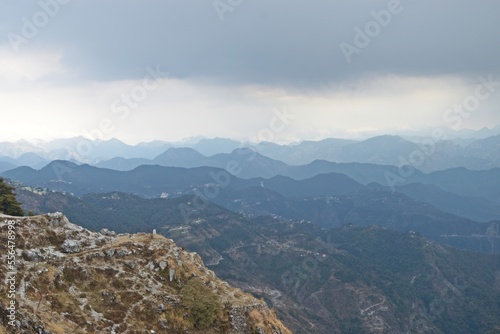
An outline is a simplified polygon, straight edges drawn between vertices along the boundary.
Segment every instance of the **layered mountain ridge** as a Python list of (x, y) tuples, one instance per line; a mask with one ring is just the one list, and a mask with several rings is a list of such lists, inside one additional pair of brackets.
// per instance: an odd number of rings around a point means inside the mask
[[(387, 165), (398, 165), (416, 155), (424, 154), (425, 158), (417, 167), (424, 172), (430, 172), (458, 167), (481, 170), (500, 167), (499, 153), (500, 127), (488, 132), (478, 131), (476, 137), (472, 136), (458, 137), (444, 131), (442, 138), (434, 138), (430, 136), (404, 137), (392, 135), (377, 136), (360, 141), (331, 138), (318, 141), (307, 141), (284, 145), (268, 142), (254, 143), (242, 142), (221, 138), (205, 139), (173, 143), (163, 142), (142, 143), (135, 145), (128, 145), (116, 139), (104, 140), (92, 140), (80, 137), (33, 144), (24, 141), (15, 143), (0, 142), (0, 151), (0, 171), (4, 171), (16, 166), (29, 166), (37, 169), (54, 160), (68, 160), (79, 163), (89, 163), (97, 166), (121, 170), (130, 170), (142, 164), (156, 164), (181, 167), (210, 166), (220, 167), (224, 160), (231, 159), (242, 150), (250, 149), (259, 153), (267, 159), (293, 166), (306, 165), (318, 160), (341, 163), (367, 163)], [(81, 147), (88, 148), (82, 152)]]

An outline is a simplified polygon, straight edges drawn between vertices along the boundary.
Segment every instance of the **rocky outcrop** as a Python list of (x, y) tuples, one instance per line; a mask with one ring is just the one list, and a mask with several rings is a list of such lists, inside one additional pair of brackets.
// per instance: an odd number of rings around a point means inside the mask
[[(9, 324), (9, 300), (4, 290), (0, 298), (0, 332), (57, 334), (70, 333), (193, 333), (269, 333), (286, 334), (290, 333), (276, 317), (266, 304), (218, 279), (213, 272), (207, 269), (198, 254), (187, 252), (168, 239), (156, 234), (117, 234), (111, 231), (92, 232), (70, 223), (60, 212), (50, 215), (18, 218), (0, 217), (1, 243), (7, 245), (8, 219), (14, 219), (18, 222), (14, 228), (16, 261), (15, 265), (16, 311), (15, 320)], [(205, 314), (190, 302), (187, 287), (193, 279), (200, 282), (208, 301), (213, 301), (214, 314)], [(0, 276), (8, 278), (11, 270), (1, 266)], [(2, 256), (2, 263), (7, 263), (5, 252)]]
[(75, 240), (65, 240), (62, 246), (61, 247), (62, 251), (66, 253), (77, 253), (81, 251), (81, 245), (79, 241)]

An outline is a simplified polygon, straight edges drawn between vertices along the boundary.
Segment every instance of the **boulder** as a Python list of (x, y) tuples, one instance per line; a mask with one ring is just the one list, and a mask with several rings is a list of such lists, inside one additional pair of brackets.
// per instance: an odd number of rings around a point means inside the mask
[(81, 243), (79, 242), (80, 241), (67, 239), (68, 240), (65, 240), (61, 247), (62, 251), (65, 253), (77, 253), (81, 251)]

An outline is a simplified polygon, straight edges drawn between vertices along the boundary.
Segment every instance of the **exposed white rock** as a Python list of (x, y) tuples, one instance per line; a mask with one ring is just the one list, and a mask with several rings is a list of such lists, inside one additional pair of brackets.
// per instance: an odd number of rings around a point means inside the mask
[(66, 253), (77, 253), (81, 251), (81, 243), (79, 242), (80, 241), (67, 239), (67, 241), (66, 239), (61, 247), (62, 251)]
[(106, 236), (116, 236), (116, 232), (108, 230), (108, 229), (105, 228), (101, 230), (100, 233)]

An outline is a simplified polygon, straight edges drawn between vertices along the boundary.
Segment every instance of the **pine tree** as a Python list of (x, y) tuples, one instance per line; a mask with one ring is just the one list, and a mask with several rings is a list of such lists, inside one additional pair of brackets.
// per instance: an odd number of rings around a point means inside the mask
[(5, 182), (3, 178), (0, 178), (0, 212), (8, 215), (17, 216), (23, 216), (24, 213), (21, 207), (21, 204), (17, 201), (16, 196), (13, 191), (15, 189), (9, 185)]

